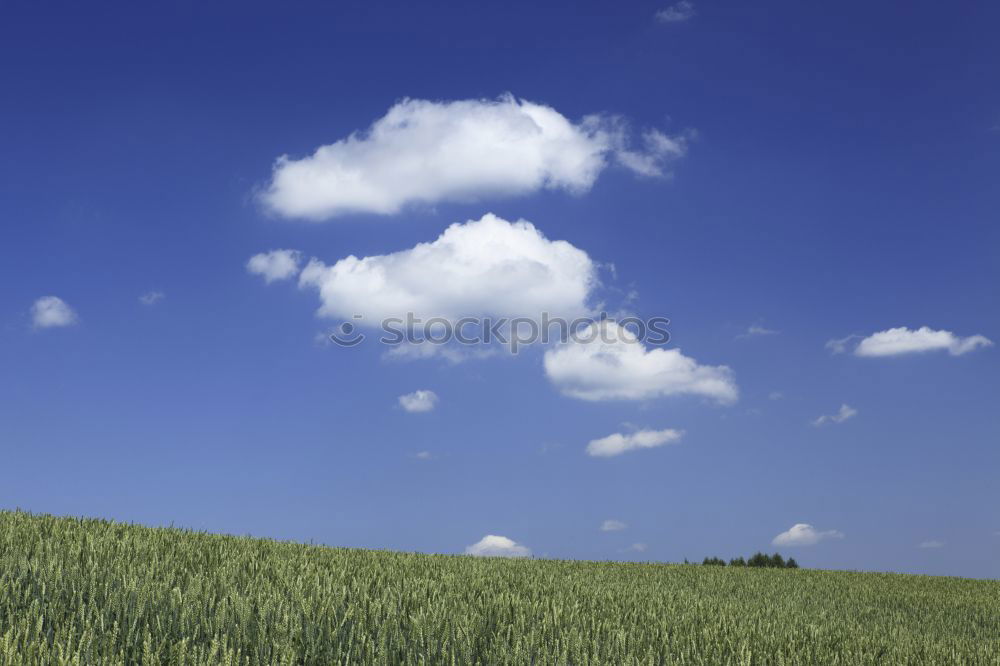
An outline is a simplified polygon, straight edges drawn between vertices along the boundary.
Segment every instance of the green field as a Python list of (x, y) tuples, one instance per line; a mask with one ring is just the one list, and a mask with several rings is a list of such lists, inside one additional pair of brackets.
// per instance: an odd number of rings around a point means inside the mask
[(1000, 582), (904, 575), (649, 564), (483, 559), (330, 548), (87, 520), (0, 511), (0, 664), (303, 664), (372, 663), (455, 664), (844, 664), (1000, 664)]

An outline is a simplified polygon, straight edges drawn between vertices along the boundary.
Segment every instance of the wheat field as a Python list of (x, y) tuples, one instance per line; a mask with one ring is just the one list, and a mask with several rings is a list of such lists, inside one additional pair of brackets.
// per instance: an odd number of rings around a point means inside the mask
[(0, 662), (4, 665), (123, 664), (617, 664), (738, 665), (1000, 664), (1000, 582), (907, 575), (652, 564), (493, 559), (333, 548), (17, 512), (0, 512)]

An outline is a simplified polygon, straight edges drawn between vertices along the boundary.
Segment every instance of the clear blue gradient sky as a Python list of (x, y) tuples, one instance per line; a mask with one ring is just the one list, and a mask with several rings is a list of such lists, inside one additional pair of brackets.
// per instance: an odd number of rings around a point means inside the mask
[[(775, 550), (771, 540), (799, 522), (843, 535), (781, 549), (805, 566), (1000, 577), (1000, 348), (866, 358), (825, 349), (827, 340), (921, 325), (1000, 342), (1000, 6), (995, 3), (704, 2), (685, 21), (663, 22), (654, 17), (671, 2), (433, 3), (0, 3), (0, 283), (0, 506), (368, 548), (458, 553), (488, 534), (507, 536), (543, 557), (677, 561)], [(706, 364), (730, 366), (741, 396), (726, 406), (694, 395), (590, 403), (562, 395), (543, 372), (543, 349), (464, 362), (387, 360), (377, 344), (342, 350), (313, 341), (331, 322), (318, 319), (316, 292), (247, 274), (249, 256), (289, 247), (328, 262), (403, 250), (486, 213), (532, 221), (548, 238), (565, 240), (616, 271), (602, 274), (610, 293), (638, 292), (634, 312), (671, 318), (672, 347)], [(642, 178), (609, 166), (586, 192), (549, 191), (409, 207), (394, 215), (351, 214), (314, 224), (265, 213), (257, 198), (280, 154), (302, 157), (368, 126), (401, 99), (494, 99), (504, 93), (550, 106), (575, 123), (591, 112), (619, 114), (634, 128), (698, 132), (667, 178)], [(684, 430), (681, 442), (605, 458), (586, 455), (587, 442), (633, 428)], [(73, 326), (33, 326), (32, 303), (56, 295), (77, 313)], [(407, 413), (396, 399), (418, 389), (432, 389), (440, 398), (432, 412)], [(812, 425), (844, 404), (858, 411), (849, 420)], [(622, 531), (600, 531), (609, 518), (628, 524)], [(138, 299), (152, 290), (165, 296), (149, 306)], [(754, 324), (777, 333), (744, 336)]]

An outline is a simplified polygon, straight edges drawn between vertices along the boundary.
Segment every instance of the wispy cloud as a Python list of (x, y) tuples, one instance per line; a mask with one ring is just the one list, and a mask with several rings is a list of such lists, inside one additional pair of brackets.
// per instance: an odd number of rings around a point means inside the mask
[(663, 430), (641, 430), (628, 434), (616, 433), (600, 439), (593, 440), (588, 444), (586, 451), (588, 455), (596, 457), (611, 457), (620, 455), (629, 451), (645, 448), (652, 448), (679, 441), (683, 435), (682, 431), (671, 429)]
[(656, 20), (662, 23), (676, 23), (688, 21), (695, 16), (694, 4), (688, 0), (683, 0), (664, 9), (658, 11), (655, 15)]
[(627, 528), (627, 524), (618, 520), (611, 519), (603, 521), (601, 525), (600, 530), (605, 532), (614, 531), (619, 531), (623, 530)]
[(922, 542), (918, 545), (918, 548), (925, 549), (936, 549), (944, 547), (945, 545), (944, 541), (934, 540), (930, 540)]
[(823, 415), (817, 418), (812, 424), (816, 426), (821, 426), (830, 423), (842, 423), (852, 418), (858, 414), (858, 410), (844, 403), (841, 406), (837, 413), (832, 415)]
[(862, 338), (863, 336), (853, 334), (841, 338), (828, 340), (825, 344), (825, 348), (834, 354), (846, 353), (852, 341)]
[(776, 335), (780, 333), (780, 331), (774, 329), (770, 329), (760, 325), (755, 324), (748, 327), (746, 331), (737, 335), (735, 339), (743, 339), (755, 337), (770, 336)]
[(165, 294), (161, 291), (149, 291), (139, 296), (138, 300), (144, 305), (151, 306), (165, 298)]

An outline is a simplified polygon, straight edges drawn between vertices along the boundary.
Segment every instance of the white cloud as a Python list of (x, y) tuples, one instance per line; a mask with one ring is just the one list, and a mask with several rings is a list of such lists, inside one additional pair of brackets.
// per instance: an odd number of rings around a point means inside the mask
[(724, 366), (702, 366), (676, 349), (647, 348), (632, 332), (609, 319), (592, 324), (585, 336), (582, 332), (575, 339), (545, 353), (544, 366), (548, 378), (567, 396), (589, 401), (620, 400), (641, 400), (664, 396), (688, 394), (705, 396), (723, 403), (734, 403), (738, 397), (738, 390), (730, 369)]
[(78, 319), (76, 314), (70, 306), (60, 298), (55, 296), (46, 296), (36, 300), (31, 309), (33, 325), (36, 328), (64, 327), (74, 325)]
[(432, 458), (432, 454), (428, 451), (421, 451), (414, 455), (418, 460), (428, 460)]
[(647, 177), (660, 177), (666, 175), (664, 168), (665, 160), (682, 157), (686, 152), (689, 138), (695, 137), (695, 132), (673, 137), (668, 136), (657, 130), (650, 130), (643, 134), (643, 139), (644, 150), (632, 150), (622, 147), (617, 150), (616, 157), (619, 163), (639, 175)]
[(655, 15), (657, 20), (666, 23), (674, 23), (687, 21), (695, 15), (694, 4), (688, 0), (682, 0), (671, 6), (659, 11)]
[(800, 523), (794, 525), (788, 530), (778, 535), (772, 540), (772, 544), (776, 546), (806, 546), (813, 545), (825, 539), (839, 539), (845, 537), (842, 533), (836, 530), (818, 531), (809, 524)]
[(152, 306), (164, 298), (165, 298), (165, 294), (160, 291), (149, 291), (139, 296), (139, 300), (143, 305)]
[(642, 553), (647, 551), (648, 547), (646, 543), (641, 542), (637, 542), (632, 544), (626, 549), (625, 548), (626, 552), (635, 552)]
[(408, 204), (477, 200), (485, 196), (517, 196), (544, 189), (561, 189), (576, 193), (588, 190), (608, 163), (615, 161), (643, 176), (663, 176), (666, 162), (685, 153), (688, 136), (669, 137), (653, 129), (643, 135), (643, 149), (630, 149), (627, 126), (620, 118), (592, 114), (575, 124), (551, 107), (505, 96), (495, 100), (465, 100), (445, 102), (405, 99), (396, 104), (366, 130), (317, 149), (312, 155), (298, 160), (283, 155), (275, 163), (270, 184), (259, 196), (266, 207), (281, 216), (319, 220), (352, 213), (396, 214)]
[(784, 395), (782, 391), (771, 391), (768, 396), (769, 400), (775, 401), (783, 399)]
[(773, 329), (769, 329), (760, 325), (755, 324), (748, 327), (746, 331), (736, 336), (739, 339), (764, 336), (776, 335), (780, 333), (780, 331)]
[(842, 423), (852, 418), (857, 415), (858, 411), (846, 404), (842, 404), (837, 413), (833, 415), (823, 415), (817, 418), (812, 424), (816, 426), (821, 426), (830, 423)]
[(611, 519), (603, 521), (599, 529), (606, 532), (613, 531), (619, 531), (623, 530), (627, 528), (627, 524), (618, 520)]
[(476, 543), (466, 547), (465, 554), (476, 556), (491, 557), (509, 557), (516, 558), (529, 557), (531, 553), (530, 549), (504, 536), (488, 535)]
[(863, 337), (858, 335), (850, 335), (839, 339), (831, 339), (825, 343), (825, 348), (829, 350), (834, 354), (846, 353), (851, 342), (854, 340)]
[(496, 355), (497, 347), (471, 346), (448, 344), (436, 344), (426, 341), (410, 343), (404, 342), (391, 347), (384, 353), (383, 358), (394, 361), (412, 361), (436, 358), (455, 364), (474, 359), (485, 359)]
[(629, 451), (645, 448), (655, 448), (666, 444), (678, 442), (683, 437), (683, 432), (675, 429), (666, 429), (662, 430), (641, 430), (627, 434), (616, 433), (600, 439), (593, 440), (588, 444), (586, 451), (588, 455), (596, 457), (610, 457), (620, 455)]
[(298, 274), (301, 261), (301, 253), (295, 250), (279, 249), (257, 254), (250, 258), (246, 265), (248, 272), (263, 276), (267, 284), (275, 281), (288, 279)]
[(398, 401), (404, 410), (411, 413), (427, 412), (434, 409), (439, 399), (436, 393), (430, 390), (418, 390), (405, 395), (399, 396)]
[(970, 352), (978, 348), (992, 346), (992, 341), (980, 334), (962, 338), (947, 330), (934, 330), (925, 326), (915, 330), (904, 327), (893, 328), (875, 333), (863, 339), (854, 350), (855, 355), (865, 357), (878, 357), (946, 350), (950, 355), (957, 356)]
[(945, 543), (941, 541), (935, 540), (924, 541), (917, 546), (922, 549), (936, 549), (944, 547)]
[(597, 281), (597, 267), (585, 252), (564, 241), (550, 241), (528, 221), (509, 222), (489, 213), (477, 221), (451, 225), (435, 240), (396, 253), (359, 258), (351, 255), (329, 266), (316, 259), (312, 259), (300, 275), (300, 286), (315, 287), (319, 292), (322, 305), (318, 312), (321, 316), (348, 319), (358, 313), (362, 325), (377, 326), (383, 319), (411, 314), (425, 321), (438, 316), (453, 322), (464, 316), (530, 317), (537, 319), (543, 313), (571, 318), (589, 313), (587, 300)]

